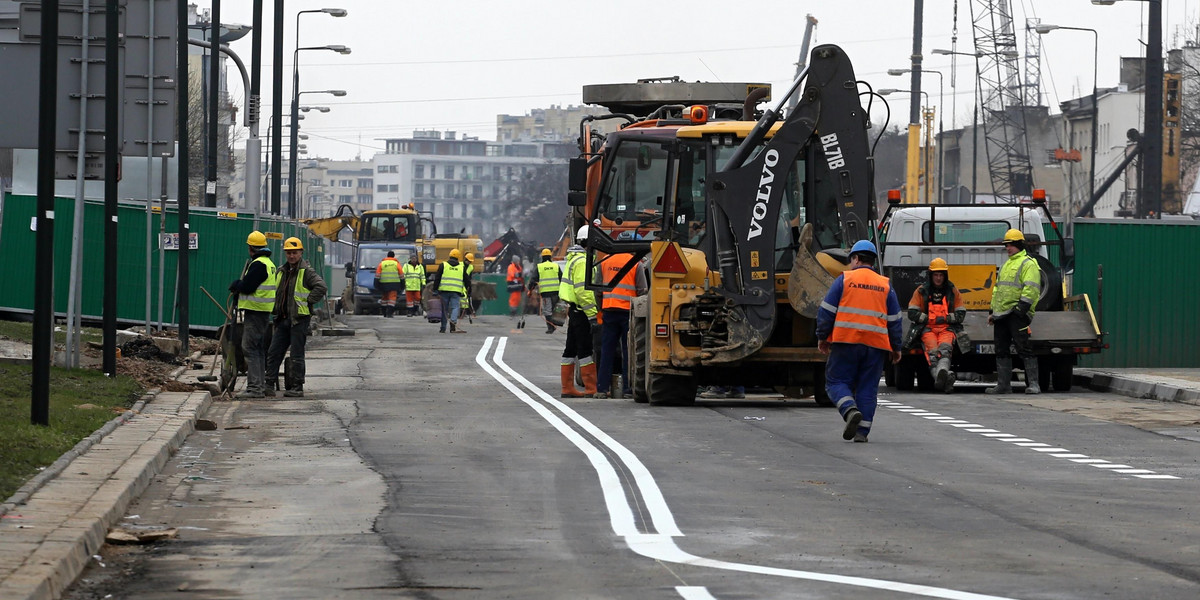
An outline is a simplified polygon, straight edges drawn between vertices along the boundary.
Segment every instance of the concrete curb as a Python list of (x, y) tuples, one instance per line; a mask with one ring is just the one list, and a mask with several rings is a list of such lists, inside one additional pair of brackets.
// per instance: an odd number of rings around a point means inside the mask
[(1139, 399), (1151, 399), (1166, 402), (1177, 402), (1200, 406), (1200, 386), (1185, 381), (1163, 378), (1159, 380), (1146, 376), (1131, 376), (1096, 370), (1079, 369), (1075, 370), (1075, 383), (1094, 391), (1113, 393)]
[[(8, 567), (0, 567), (0, 597), (43, 600), (58, 599), (83, 571), (92, 555), (100, 549), (110, 528), (123, 516), (131, 502), (142, 493), (195, 428), (196, 419), (206, 411), (213, 399), (208, 392), (165, 393), (156, 388), (150, 390), (130, 409), (82, 441), (21, 488), (0, 507), (0, 516), (17, 512), (27, 513), (12, 520), (14, 527), (7, 527), (0, 553)], [(62, 499), (75, 500), (79, 504), (62, 515)], [(188, 369), (186, 364), (171, 372), (170, 379), (176, 379)], [(75, 464), (80, 468), (67, 472)]]

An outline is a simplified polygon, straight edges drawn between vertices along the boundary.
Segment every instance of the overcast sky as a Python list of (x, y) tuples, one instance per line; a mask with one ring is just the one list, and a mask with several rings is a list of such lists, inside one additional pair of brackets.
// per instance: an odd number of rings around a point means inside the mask
[[(686, 80), (768, 82), (781, 94), (792, 80), (808, 13), (818, 20), (813, 42), (842, 45), (854, 63), (858, 78), (879, 88), (908, 88), (909, 78), (887, 76), (888, 68), (908, 68), (912, 49), (913, 3), (900, 0), (783, 1), (730, 3), (726, 1), (692, 0), (683, 3), (613, 0), (600, 3), (557, 0), (443, 0), (437, 3), (408, 0), (288, 0), (285, 21), (285, 106), (289, 92), (298, 11), (334, 7), (350, 12), (344, 19), (317, 13), (299, 16), (301, 46), (345, 45), (352, 48), (350, 56), (324, 51), (300, 51), (300, 90), (345, 89), (348, 96), (304, 95), (301, 104), (331, 106), (329, 114), (308, 113), (301, 130), (308, 135), (309, 155), (337, 159), (369, 158), (384, 147), (381, 138), (410, 136), (414, 129), (452, 130), (492, 141), (497, 114), (525, 115), (530, 109), (580, 103), (583, 84), (631, 82), (639, 78), (679, 76)], [(1111, 6), (1094, 6), (1090, 0), (1011, 0), (1019, 47), (1024, 50), (1026, 17), (1039, 18), (1043, 23), (1096, 29), (1099, 34), (1099, 87), (1117, 85), (1120, 56), (1144, 56), (1145, 2), (1123, 1)], [(951, 48), (955, 0), (924, 1), (924, 68), (944, 73), (945, 128), (970, 122), (973, 94), (974, 59), (958, 57), (956, 89), (951, 89), (951, 57), (931, 55), (932, 48)], [(1093, 35), (1085, 31), (1056, 31), (1042, 37), (1043, 104), (1051, 105), (1092, 91)], [(1164, 50), (1194, 41), (1200, 0), (1164, 0)], [(972, 0), (957, 0), (958, 51), (973, 53)], [(252, 20), (250, 0), (223, 1), (222, 22), (250, 24)], [(892, 125), (903, 125), (908, 116), (908, 98), (891, 95)], [(271, 99), (271, 66), (263, 68), (263, 137)], [(271, 63), (271, 0), (266, 1), (263, 57)], [(937, 104), (938, 76), (927, 73), (921, 86)], [(251, 51), (249, 34), (232, 46), (249, 66)], [(233, 76), (231, 93), (239, 105), (245, 96), (239, 80)]]

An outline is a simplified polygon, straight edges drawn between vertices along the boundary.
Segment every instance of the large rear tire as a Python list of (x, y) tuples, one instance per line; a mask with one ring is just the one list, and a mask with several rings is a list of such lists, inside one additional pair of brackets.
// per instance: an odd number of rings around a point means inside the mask
[(914, 388), (914, 383), (915, 373), (912, 365), (913, 361), (908, 357), (903, 357), (902, 360), (894, 365), (895, 389), (902, 391), (912, 391)]
[(1070, 392), (1073, 384), (1073, 374), (1074, 360), (1070, 357), (1060, 357), (1053, 369), (1053, 390), (1056, 392)]
[(824, 407), (834, 407), (835, 403), (830, 397), (826, 388), (825, 363), (814, 368), (813, 378), (814, 382), (813, 395), (815, 403), (819, 406)]
[(638, 403), (645, 403), (649, 401), (646, 378), (647, 350), (648, 341), (647, 336), (647, 319), (635, 316), (631, 320), (627, 342), (627, 347), (629, 351), (629, 362), (627, 372), (634, 401)]
[(697, 390), (696, 377), (689, 375), (672, 375), (651, 373), (647, 372), (646, 376), (647, 382), (648, 400), (652, 405), (667, 406), (686, 406), (695, 404)]

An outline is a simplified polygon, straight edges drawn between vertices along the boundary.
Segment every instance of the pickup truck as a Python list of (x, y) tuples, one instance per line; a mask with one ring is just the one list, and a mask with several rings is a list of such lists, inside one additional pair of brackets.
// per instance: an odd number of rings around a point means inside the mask
[[(1062, 265), (1070, 265), (1073, 259), (1073, 240), (1063, 240), (1037, 189), (1032, 203), (1001, 205), (927, 205), (899, 204), (898, 199), (889, 198), (889, 206), (880, 222), (882, 273), (890, 278), (904, 313), (916, 288), (923, 282), (931, 259), (942, 258), (949, 264), (949, 278), (961, 292), (967, 312), (964, 328), (970, 344), (959, 343), (951, 361), (957, 382), (989, 380), (995, 373), (995, 348), (992, 328), (987, 322), (993, 284), (999, 267), (1008, 258), (1001, 240), (1009, 228), (1021, 229), (1027, 241), (1027, 252), (1040, 266), (1042, 289), (1031, 328), (1033, 351), (1039, 359), (1039, 384), (1042, 390), (1071, 391), (1073, 372), (1079, 356), (1099, 352), (1106, 347), (1088, 295), (1067, 295)], [(933, 390), (933, 382), (923, 350), (908, 351), (899, 363), (885, 368), (885, 383), (900, 390), (912, 390), (915, 381), (921, 390)], [(903, 321), (906, 336), (911, 323), (906, 317)], [(1051, 260), (1051, 249), (1056, 250), (1057, 262)]]

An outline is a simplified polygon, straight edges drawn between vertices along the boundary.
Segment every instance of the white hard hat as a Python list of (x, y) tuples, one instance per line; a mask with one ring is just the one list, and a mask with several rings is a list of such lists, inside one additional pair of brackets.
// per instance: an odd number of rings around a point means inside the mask
[(589, 233), (589, 225), (585, 224), (579, 228), (575, 237), (577, 241), (587, 240)]

